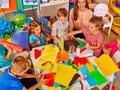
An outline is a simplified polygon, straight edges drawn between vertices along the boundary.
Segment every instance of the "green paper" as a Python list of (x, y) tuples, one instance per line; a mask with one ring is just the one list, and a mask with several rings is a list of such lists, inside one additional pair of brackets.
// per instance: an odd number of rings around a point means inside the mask
[(81, 45), (79, 45), (80, 49), (84, 47), (85, 46), (85, 42), (82, 41), (77, 38), (73, 38)]
[(97, 82), (97, 85), (100, 85), (108, 81), (107, 80), (98, 70), (96, 70), (94, 71), (89, 73), (91, 77), (92, 76)]
[(69, 53), (72, 54), (72, 46), (70, 46), (69, 49)]
[(73, 63), (69, 62), (66, 63), (70, 66), (72, 66), (72, 68), (76, 69), (78, 71), (79, 70)]
[(18, 9), (29, 9), (36, 8), (40, 6), (40, 2), (39, 1), (39, 5), (23, 5), (23, 0), (17, 0)]
[(62, 52), (64, 49), (64, 40), (65, 39), (61, 38), (60, 47)]

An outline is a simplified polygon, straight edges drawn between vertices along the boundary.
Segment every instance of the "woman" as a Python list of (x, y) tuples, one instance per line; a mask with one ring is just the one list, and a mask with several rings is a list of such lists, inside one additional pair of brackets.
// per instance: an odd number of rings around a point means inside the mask
[[(93, 14), (93, 12), (89, 9), (88, 8), (87, 4), (87, 0), (75, 0), (74, 9), (73, 7), (70, 11), (70, 19), (69, 17), (70, 25), (69, 30), (71, 31), (76, 30), (80, 30), (82, 26), (87, 26), (89, 21)], [(79, 34), (75, 35), (75, 37), (80, 37), (81, 35), (82, 34), (77, 35)], [(81, 38), (84, 38), (83, 34)]]

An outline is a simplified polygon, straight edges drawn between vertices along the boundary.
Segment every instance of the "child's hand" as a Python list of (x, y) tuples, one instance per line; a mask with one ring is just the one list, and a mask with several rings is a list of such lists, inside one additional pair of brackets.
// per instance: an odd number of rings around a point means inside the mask
[(48, 79), (44, 79), (44, 75), (42, 75), (39, 81), (40, 84), (46, 84), (49, 80)]
[(4, 48), (5, 46), (8, 51), (12, 51), (12, 49), (6, 45), (4, 45)]
[(39, 39), (36, 43), (37, 45), (41, 44), (41, 41)]
[(89, 48), (90, 45), (87, 43), (86, 44), (86, 48)]
[(66, 35), (62, 35), (62, 38), (66, 38)]
[(103, 48), (103, 52), (106, 54), (109, 54), (108, 49)]
[(52, 39), (49, 37), (47, 37), (45, 38), (46, 42), (50, 41)]

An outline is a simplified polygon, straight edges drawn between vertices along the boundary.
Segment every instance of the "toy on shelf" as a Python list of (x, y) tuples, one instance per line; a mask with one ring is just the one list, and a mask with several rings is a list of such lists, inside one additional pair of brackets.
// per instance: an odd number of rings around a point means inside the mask
[(13, 18), (14, 24), (18, 26), (19, 25), (24, 25), (26, 20), (26, 17), (23, 13), (20, 13), (16, 14)]
[(117, 0), (116, 5), (116, 7), (120, 8), (120, 0)]

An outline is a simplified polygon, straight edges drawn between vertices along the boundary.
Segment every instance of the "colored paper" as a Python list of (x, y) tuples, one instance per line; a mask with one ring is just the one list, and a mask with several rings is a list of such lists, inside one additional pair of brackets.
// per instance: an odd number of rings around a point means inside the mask
[(61, 38), (60, 47), (61, 51), (65, 50), (64, 49), (64, 40), (65, 39)]
[(71, 67), (72, 66), (68, 66), (61, 64), (59, 64), (58, 70), (55, 76), (55, 82), (60, 84), (64, 86), (68, 86), (70, 83), (72, 79), (76, 73), (76, 70)]
[(95, 60), (97, 64), (97, 65), (105, 76), (109, 76), (119, 71), (118, 67), (116, 65), (113, 61), (111, 57), (109, 55), (105, 54), (102, 55), (98, 58)]
[(78, 38), (74, 38), (80, 45), (79, 44), (80, 49), (84, 47), (86, 43), (81, 40)]
[(48, 83), (47, 81), (46, 85), (52, 87), (54, 84), (54, 73), (46, 73), (48, 74), (44, 74), (44, 79), (48, 79)]
[(34, 53), (35, 59), (38, 59), (41, 55), (41, 51), (38, 49), (34, 49)]
[(70, 60), (68, 53), (64, 50), (62, 52), (61, 50), (58, 54), (58, 62), (61, 62), (66, 60)]
[[(42, 54), (39, 61), (34, 65), (39, 68), (44, 70), (49, 69), (57, 62), (56, 59), (57, 61), (57, 57), (59, 50), (59, 48), (53, 45), (46, 45), (43, 52), (42, 53)], [(49, 66), (49, 67), (48, 68), (48, 66)]]
[(89, 73), (88, 69), (86, 65), (84, 65), (80, 70), (80, 71), (82, 74), (82, 76), (86, 76), (86, 80), (88, 83), (90, 87), (95, 86), (97, 85), (97, 81), (92, 77), (89, 75)]
[(97, 85), (100, 85), (108, 81), (107, 80), (98, 70), (94, 70), (96, 71), (90, 72), (90, 76), (91, 76), (97, 81)]
[(94, 71), (94, 67), (92, 63), (90, 63), (90, 62), (86, 64), (87, 67), (89, 72), (93, 72)]
[(24, 31), (22, 32), (14, 32), (12, 39), (12, 43), (13, 43), (17, 45), (21, 46), (25, 49), (23, 50), (28, 50), (28, 45), (29, 45), (28, 41), (29, 37), (28, 32)]
[(16, 50), (18, 52), (22, 52), (23, 51), (23, 47), (20, 46), (6, 41), (2, 39), (0, 39), (0, 44), (5, 45), (13, 49), (14, 50)]

